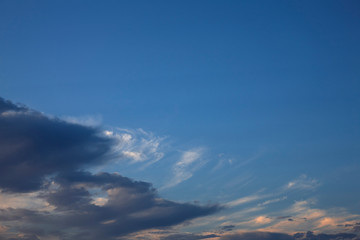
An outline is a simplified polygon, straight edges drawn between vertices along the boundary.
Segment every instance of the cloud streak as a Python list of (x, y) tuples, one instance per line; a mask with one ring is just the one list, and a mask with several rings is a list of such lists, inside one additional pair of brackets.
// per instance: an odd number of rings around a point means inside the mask
[(201, 167), (204, 163), (201, 159), (205, 150), (202, 148), (196, 148), (183, 152), (179, 160), (174, 165), (172, 170), (173, 172), (173, 176), (170, 180), (169, 183), (165, 185), (162, 189), (165, 189), (173, 187), (191, 178), (192, 177), (194, 172)]
[(160, 145), (163, 141), (164, 137), (155, 136), (153, 133), (145, 131), (141, 129), (132, 130), (128, 129), (115, 128), (114, 130), (110, 131), (104, 131), (104, 134), (115, 142), (112, 149), (113, 153), (121, 159), (127, 159), (131, 161), (131, 163), (142, 163), (146, 162), (145, 167), (158, 161), (164, 157), (164, 153), (160, 149)]
[(240, 198), (237, 199), (227, 203), (226, 206), (230, 207), (234, 207), (248, 203), (259, 200), (264, 198), (264, 196), (256, 195), (251, 195), (249, 196), (248, 196)]
[(287, 190), (313, 190), (320, 186), (319, 180), (313, 179), (304, 174), (299, 177), (287, 183), (287, 184), (284, 188)]

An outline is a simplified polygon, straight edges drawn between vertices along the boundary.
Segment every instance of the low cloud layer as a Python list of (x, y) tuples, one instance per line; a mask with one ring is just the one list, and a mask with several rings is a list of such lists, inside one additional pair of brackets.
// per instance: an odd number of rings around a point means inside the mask
[(306, 233), (297, 233), (293, 235), (285, 234), (286, 233), (263, 232), (247, 232), (235, 234), (228, 235), (220, 238), (220, 240), (341, 240), (359, 240), (359, 239), (356, 234), (347, 233), (329, 234), (314, 234), (313, 232), (309, 231)]
[[(125, 239), (188, 240), (206, 239), (213, 240), (319, 240), (359, 240), (356, 234), (359, 230), (358, 216), (353, 215), (351, 219), (340, 216), (328, 216), (327, 212), (310, 206), (308, 201), (295, 202), (290, 208), (280, 213), (282, 217), (273, 217), (266, 215), (260, 215), (240, 222), (242, 214), (260, 211), (269, 205), (278, 203), (287, 199), (282, 192), (277, 195), (265, 194), (256, 194), (233, 200), (225, 204), (226, 208), (243, 208), (237, 212), (213, 220), (220, 225), (220, 229), (201, 233), (182, 233), (171, 227), (178, 226), (199, 217), (206, 217), (224, 208), (218, 204), (202, 205), (190, 203), (179, 203), (161, 198), (151, 183), (134, 180), (113, 172), (91, 172), (90, 169), (100, 169), (115, 158), (130, 159), (132, 163), (137, 162), (153, 163), (164, 157), (159, 145), (162, 139), (142, 131), (136, 132), (117, 132), (105, 131), (98, 127), (52, 117), (0, 98), (0, 240), (60, 240)], [(193, 172), (202, 166), (204, 149), (196, 148), (183, 152), (181, 159), (170, 170), (173, 175), (166, 187), (170, 188), (192, 177)], [(318, 181), (303, 175), (282, 187), (281, 191), (313, 190), (319, 185)], [(345, 233), (323, 234), (318, 232), (338, 232), (345, 228)], [(316, 234), (306, 230), (315, 227)], [(253, 204), (254, 208), (244, 208), (250, 204)], [(202, 218), (197, 221), (207, 221)]]
[(207, 239), (211, 239), (216, 238), (219, 236), (215, 234), (209, 234), (203, 235), (187, 233), (182, 233), (184, 234), (174, 234), (167, 236), (163, 238), (160, 239), (163, 240), (194, 240)]
[(86, 126), (61, 120), (4, 100), (0, 98), (0, 184), (1, 196), (10, 200), (14, 196), (29, 195), (43, 203), (43, 207), (31, 208), (14, 206), (10, 203), (1, 205), (0, 214), (0, 239), (112, 239), (145, 229), (169, 227), (201, 216), (205, 216), (218, 211), (221, 207), (214, 205), (201, 206), (187, 203), (178, 203), (160, 198), (150, 183), (135, 181), (115, 173), (94, 173), (87, 171), (87, 167), (103, 164), (110, 159), (115, 144), (114, 139), (103, 134), (98, 128)]

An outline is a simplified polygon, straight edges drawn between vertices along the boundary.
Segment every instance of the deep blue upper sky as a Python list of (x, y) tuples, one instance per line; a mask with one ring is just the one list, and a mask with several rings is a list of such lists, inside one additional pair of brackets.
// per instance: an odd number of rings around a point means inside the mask
[[(1, 0), (0, 5), (0, 96), (52, 115), (80, 117), (85, 116), (101, 116), (103, 126), (131, 129), (141, 128), (158, 136), (166, 136), (175, 151), (185, 152), (190, 149), (203, 149), (207, 163), (199, 167), (198, 174), (172, 189), (165, 187), (163, 194), (173, 198), (187, 199), (185, 192), (202, 200), (213, 200), (218, 193), (210, 192), (203, 196), (190, 186), (209, 180), (206, 173), (215, 167), (222, 156), (247, 166), (243, 173), (228, 166), (222, 168), (217, 186), (242, 174), (249, 174), (251, 180), (242, 193), (250, 194), (265, 188), (273, 188), (305, 174), (321, 183), (316, 197), (323, 206), (348, 208), (360, 214), (360, 196), (354, 189), (358, 189), (360, 141), (360, 1), (102, 1), (27, 1)], [(153, 181), (160, 188), (164, 180), (158, 176), (176, 157), (174, 153), (164, 157), (164, 161), (152, 166), (152, 171), (138, 173), (128, 168), (128, 175)], [(230, 187), (228, 200), (243, 195), (233, 193)]]

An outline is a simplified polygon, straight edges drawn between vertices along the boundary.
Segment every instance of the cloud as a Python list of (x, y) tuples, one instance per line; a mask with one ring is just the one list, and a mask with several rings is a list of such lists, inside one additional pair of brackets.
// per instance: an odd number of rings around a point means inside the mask
[(216, 238), (219, 236), (215, 234), (209, 234), (203, 235), (188, 233), (182, 233), (180, 234), (174, 234), (161, 238), (160, 240), (194, 240), (207, 239), (211, 239)]
[(287, 234), (281, 233), (261, 232), (243, 232), (245, 233), (240, 233), (228, 235), (226, 235), (219, 239), (224, 240), (292, 240), (296, 239), (294, 237)]
[(16, 208), (38, 209), (46, 209), (50, 206), (47, 202), (42, 199), (38, 197), (38, 193), (37, 192), (25, 193), (4, 193), (4, 192), (0, 194), (0, 209), (11, 208), (9, 207)]
[(226, 235), (221, 237), (220, 240), (341, 240), (357, 240), (359, 239), (356, 234), (348, 233), (326, 234), (322, 233), (318, 234), (314, 234), (313, 232), (309, 231), (305, 233), (297, 233), (293, 235), (288, 234), (284, 233), (270, 232), (265, 232), (258, 231), (254, 232), (241, 232), (234, 234)]
[(258, 206), (265, 206), (270, 204), (279, 202), (287, 199), (287, 196), (284, 196), (280, 198), (271, 199), (258, 204)]
[(355, 232), (360, 232), (360, 223), (356, 223), (354, 224), (348, 224), (350, 228), (351, 227), (353, 228), (351, 229)]
[[(101, 167), (115, 159), (129, 159), (133, 163), (150, 164), (162, 158), (163, 154), (160, 145), (162, 139), (140, 129), (132, 130), (117, 129), (110, 131), (105, 131), (99, 127), (86, 126), (81, 123), (52, 117), (16, 104), (0, 99), (0, 240), (21, 239), (45, 240), (60, 239), (64, 240), (77, 239), (128, 239), (129, 233), (136, 238), (137, 233), (155, 229), (166, 229), (186, 223), (196, 218), (203, 217), (202, 221), (208, 224), (206, 216), (217, 212), (223, 208), (217, 204), (203, 205), (175, 202), (162, 198), (150, 183), (132, 180), (117, 173), (88, 171), (96, 166)], [(275, 195), (255, 194), (228, 202), (225, 207), (239, 207), (250, 203), (254, 205), (229, 215), (214, 217), (217, 226), (223, 226), (220, 231), (201, 233), (186, 233), (172, 232), (160, 235), (156, 239), (209, 239), (213, 240), (250, 239), (353, 239), (357, 236), (351, 233), (319, 234), (323, 232), (357, 231), (359, 215), (337, 214), (311, 207), (311, 201), (298, 201), (286, 210), (271, 214), (262, 212), (254, 216), (249, 214), (265, 209), (267, 205), (284, 200), (287, 197), (267, 199)], [(172, 187), (192, 177), (193, 173), (205, 163), (203, 148), (195, 148), (184, 152), (172, 168), (173, 177), (167, 186)], [(288, 183), (282, 190), (311, 190), (319, 185), (318, 181), (303, 175)], [(258, 232), (236, 232), (232, 228), (241, 226)], [(289, 236), (288, 232), (307, 231), (310, 229), (316, 231)], [(268, 200), (259, 203), (261, 199)]]
[(225, 226), (221, 226), (221, 230), (224, 231), (231, 231), (236, 227), (233, 225), (223, 225)]
[(153, 133), (145, 131), (141, 129), (132, 130), (130, 129), (115, 128), (111, 131), (104, 131), (104, 134), (108, 137), (114, 140), (115, 143), (112, 150), (114, 154), (118, 155), (122, 159), (130, 159), (132, 163), (138, 163), (147, 162), (145, 166), (152, 164), (158, 161), (164, 157), (164, 154), (161, 150), (161, 146), (160, 146), (164, 139), (164, 137), (155, 136)]
[(173, 167), (173, 176), (169, 183), (165, 185), (162, 189), (173, 187), (187, 180), (193, 176), (194, 171), (195, 171), (201, 167), (204, 163), (201, 159), (204, 152), (204, 148), (195, 148), (184, 152), (183, 153), (179, 161), (177, 161)]
[(350, 214), (343, 209), (332, 209), (326, 210), (313, 207), (315, 205), (315, 201), (309, 200), (305, 200), (301, 201), (297, 201), (288, 208), (278, 213), (282, 214), (278, 217), (274, 218), (272, 223), (264, 228), (260, 229), (263, 231), (278, 232), (284, 232), (288, 233), (290, 232), (305, 231), (313, 230), (317, 232), (321, 232), (330, 233), (346, 231), (353, 231), (353, 226), (355, 226), (356, 222), (359, 218), (360, 215)]
[[(36, 221), (48, 225), (47, 228), (58, 226), (65, 229), (76, 229), (77, 235), (73, 234), (67, 233), (69, 239), (111, 239), (138, 231), (151, 228), (172, 226), (193, 218), (213, 213), (219, 210), (218, 205), (206, 206), (201, 206), (185, 203), (177, 203), (160, 198), (149, 183), (134, 181), (116, 174), (102, 173), (94, 175), (88, 172), (75, 172), (71, 174), (57, 176), (55, 180), (59, 187), (54, 191), (50, 191), (42, 195), (48, 201), (47, 202), (56, 208), (51, 217), (46, 214), (37, 212), (40, 216)], [(101, 206), (93, 204), (91, 191), (95, 189), (102, 191), (105, 195), (106, 202)], [(66, 234), (62, 232), (64, 239)]]
[(254, 224), (261, 225), (267, 224), (271, 222), (272, 220), (271, 218), (264, 216), (261, 216), (257, 217), (253, 220)]
[(255, 201), (259, 200), (260, 199), (264, 198), (263, 196), (257, 195), (251, 195), (249, 196), (248, 196), (240, 198), (237, 199), (227, 203), (226, 206), (231, 207), (233, 207), (241, 205)]
[[(121, 143), (98, 128), (68, 122), (0, 99), (0, 199), (4, 200), (0, 207), (0, 224), (1, 230), (0, 239), (104, 239), (116, 239), (141, 230), (169, 227), (188, 221), (195, 218), (208, 215), (218, 211), (222, 208), (216, 204), (203, 206), (187, 203), (178, 203), (161, 198), (150, 183), (133, 180), (116, 173), (101, 172), (97, 173), (86, 171), (88, 167), (103, 164), (114, 157), (113, 149)], [(156, 143), (145, 140), (143, 145), (156, 147)], [(125, 146), (129, 136), (119, 134)], [(184, 161), (191, 161), (191, 157), (187, 157)], [(25, 197), (24, 201), (20, 201), (18, 197)], [(152, 152), (151, 148), (145, 151)]]
[(264, 225), (268, 225), (273, 222), (273, 219), (270, 217), (263, 215), (259, 215), (261, 216), (254, 217), (250, 220), (242, 221), (234, 223), (232, 224), (242, 228), (252, 229), (253, 228), (258, 229), (262, 226)]
[(319, 233), (315, 233), (311, 231), (304, 232), (290, 233), (277, 232), (257, 231), (248, 231), (240, 230), (234, 233), (234, 232), (219, 231), (215, 232), (189, 233), (158, 232), (149, 232), (135, 235), (134, 238), (129, 238), (136, 240), (144, 239), (151, 240), (195, 240), (202, 239), (217, 240), (360, 240), (360, 239), (356, 234), (350, 233), (335, 233), (331, 234)]
[(83, 126), (66, 122), (57, 118), (51, 118), (32, 110), (12, 104), (11, 102), (0, 99), (0, 187), (3, 191), (26, 192), (38, 190), (43, 186), (45, 177), (49, 175), (79, 168), (94, 164), (99, 164), (107, 159), (106, 155), (110, 150), (112, 142), (110, 138), (103, 137), (99, 135), (99, 130), (95, 128)]
[(302, 175), (296, 179), (293, 180), (286, 184), (286, 185), (284, 188), (287, 190), (313, 190), (320, 186), (319, 180), (313, 179), (304, 174)]
[(357, 240), (359, 239), (356, 234), (348, 233), (327, 234), (322, 233), (318, 234), (315, 234), (311, 231), (309, 231), (305, 233), (300, 233), (294, 234), (294, 238), (298, 240), (340, 240)]

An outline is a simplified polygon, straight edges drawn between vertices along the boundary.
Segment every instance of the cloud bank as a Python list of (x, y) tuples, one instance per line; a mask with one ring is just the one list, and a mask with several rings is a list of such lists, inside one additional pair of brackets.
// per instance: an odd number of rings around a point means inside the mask
[(11, 199), (25, 197), (38, 200), (36, 206), (26, 202), (14, 204), (10, 201), (0, 205), (0, 239), (115, 239), (128, 234), (146, 229), (170, 227), (197, 217), (209, 215), (222, 208), (217, 205), (209, 205), (203, 206), (187, 203), (179, 203), (160, 198), (150, 183), (132, 180), (115, 173), (102, 172), (93, 173), (86, 170), (90, 167), (104, 164), (113, 157), (113, 149), (119, 142), (108, 136), (98, 128), (65, 121), (58, 118), (47, 116), (41, 113), (0, 98), (0, 187), (2, 199)]
[(349, 233), (327, 234), (314, 234), (313, 232), (309, 231), (305, 233), (298, 233), (291, 235), (283, 233), (269, 232), (248, 232), (233, 234), (222, 237), (221, 236), (221, 240), (277, 240), (341, 240), (358, 240), (357, 236), (358, 235)]
[[(237, 211), (220, 219), (221, 229), (200, 233), (194, 233), (173, 231), (166, 233), (165, 229), (183, 224), (201, 216), (206, 223), (206, 217), (221, 210), (222, 206), (216, 204), (208, 205), (200, 205), (192, 203), (179, 203), (161, 198), (151, 183), (134, 180), (112, 172), (92, 172), (88, 169), (99, 169), (115, 158), (130, 159), (130, 162), (145, 162), (151, 164), (161, 159), (164, 155), (159, 146), (161, 140), (141, 130), (131, 132), (127, 131), (107, 131), (90, 124), (84, 125), (78, 122), (52, 117), (0, 98), (0, 240), (39, 240), (102, 239), (106, 240), (121, 239), (193, 240), (198, 239), (221, 240), (274, 240), (313, 240), (317, 239), (330, 240), (359, 240), (357, 234), (360, 224), (355, 215), (350, 219), (340, 216), (330, 216), (324, 211), (310, 207), (307, 201), (295, 202), (291, 208), (281, 213), (281, 217), (261, 215), (239, 223)], [(202, 166), (204, 149), (195, 148), (184, 152), (170, 171), (173, 175), (166, 187), (172, 187), (192, 177), (195, 170)], [(253, 203), (255, 207), (242, 209), (240, 214), (255, 212), (275, 203), (285, 200), (287, 196), (263, 195), (255, 194), (230, 201), (225, 206), (230, 209)], [(318, 181), (303, 175), (284, 186), (281, 191), (313, 190), (320, 185)], [(324, 235), (321, 231), (345, 229), (347, 233), (330, 233)], [(307, 231), (310, 227), (315, 228), (315, 232)]]

